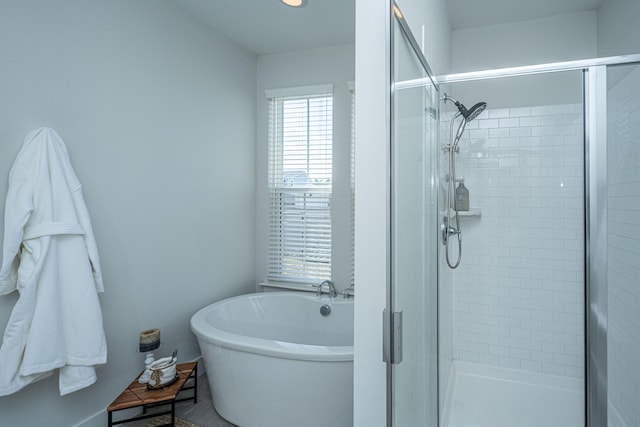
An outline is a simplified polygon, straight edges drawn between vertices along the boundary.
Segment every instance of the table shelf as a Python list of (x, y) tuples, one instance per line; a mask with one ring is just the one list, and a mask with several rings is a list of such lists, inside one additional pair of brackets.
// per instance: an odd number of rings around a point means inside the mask
[[(171, 426), (175, 425), (175, 403), (182, 401), (193, 400), (194, 404), (197, 403), (197, 362), (177, 364), (176, 370), (178, 375), (178, 380), (168, 386), (157, 389), (148, 389), (146, 384), (140, 384), (138, 380), (142, 374), (138, 375), (131, 383), (107, 408), (108, 414), (108, 426), (110, 427), (128, 422), (133, 421), (156, 417), (163, 415), (171, 415)], [(113, 420), (113, 413), (119, 411), (138, 407), (143, 407), (143, 414), (133, 417), (116, 421)], [(171, 409), (151, 414), (146, 413), (148, 408), (171, 405)], [(193, 396), (182, 398), (178, 398), (179, 393), (187, 390), (193, 390)], [(190, 379), (194, 379), (194, 385), (185, 388), (186, 382)]]

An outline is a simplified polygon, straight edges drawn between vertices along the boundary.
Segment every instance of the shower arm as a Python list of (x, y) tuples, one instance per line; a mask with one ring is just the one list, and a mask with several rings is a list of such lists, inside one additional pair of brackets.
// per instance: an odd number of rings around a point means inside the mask
[(444, 92), (444, 96), (441, 98), (445, 103), (448, 101), (449, 101), (453, 102), (456, 106), (457, 108), (460, 104), (461, 105), (459, 101), (453, 97), (445, 93)]

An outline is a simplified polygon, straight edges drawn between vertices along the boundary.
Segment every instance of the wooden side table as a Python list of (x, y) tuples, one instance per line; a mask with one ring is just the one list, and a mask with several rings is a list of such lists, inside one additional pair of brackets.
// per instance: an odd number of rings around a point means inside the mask
[[(190, 363), (178, 364), (176, 368), (179, 378), (172, 385), (158, 389), (148, 390), (146, 384), (137, 383), (140, 375), (108, 406), (108, 427), (128, 422), (161, 416), (171, 414), (171, 423), (164, 426), (175, 426), (175, 402), (193, 400), (194, 404), (197, 403), (197, 362)], [(138, 407), (143, 406), (143, 415), (139, 415), (131, 418), (124, 419), (117, 421), (113, 421), (113, 412)], [(170, 409), (151, 414), (147, 414), (147, 409), (165, 405), (170, 405)], [(178, 399), (177, 396), (183, 391), (193, 389), (193, 396)], [(194, 379), (193, 385), (188, 387), (184, 387), (185, 383), (190, 379)]]

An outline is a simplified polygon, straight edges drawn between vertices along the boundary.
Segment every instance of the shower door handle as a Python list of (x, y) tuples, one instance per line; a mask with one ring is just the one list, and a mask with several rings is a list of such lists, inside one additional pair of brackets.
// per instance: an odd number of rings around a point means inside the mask
[(402, 311), (398, 312), (392, 312), (386, 308), (383, 312), (383, 360), (385, 363), (398, 364), (402, 363), (402, 334), (403, 330), (402, 325)]

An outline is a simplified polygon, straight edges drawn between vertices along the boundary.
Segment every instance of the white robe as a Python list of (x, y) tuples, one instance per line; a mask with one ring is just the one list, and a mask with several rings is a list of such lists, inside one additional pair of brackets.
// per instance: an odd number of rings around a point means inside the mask
[(71, 166), (66, 146), (58, 134), (50, 128), (40, 128), (27, 134), (10, 172), (5, 211), (5, 223), (2, 266), (0, 270), (0, 296), (18, 290), (19, 296), (7, 324), (0, 349), (0, 396), (11, 394), (31, 383), (50, 375), (59, 367), (59, 390), (62, 395), (87, 387), (96, 381), (95, 365), (106, 363), (107, 352), (100, 305), (97, 293), (104, 291), (97, 248), (80, 183)]

